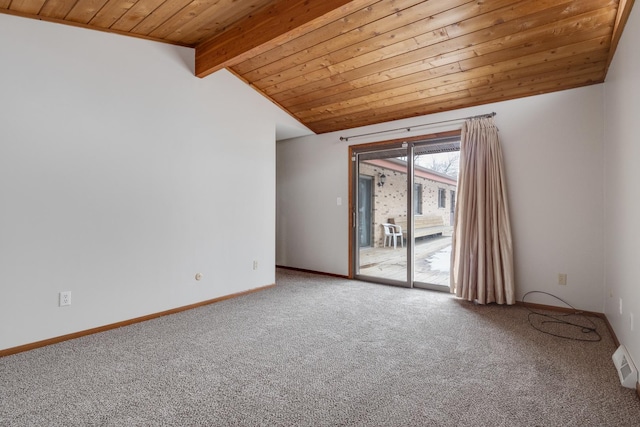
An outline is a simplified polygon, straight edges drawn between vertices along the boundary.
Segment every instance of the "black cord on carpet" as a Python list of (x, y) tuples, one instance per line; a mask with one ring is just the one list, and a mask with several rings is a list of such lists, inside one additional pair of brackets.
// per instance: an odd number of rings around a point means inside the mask
[[(529, 311), (528, 318), (529, 324), (535, 329), (543, 333), (557, 337), (577, 341), (596, 342), (601, 341), (602, 337), (598, 332), (594, 322), (570, 304), (562, 299), (552, 294), (541, 291), (530, 291), (525, 294), (522, 299), (523, 306)], [(555, 298), (574, 310), (574, 313), (558, 314), (548, 314), (535, 311), (527, 305), (525, 300), (527, 295), (536, 293), (548, 295)], [(559, 333), (550, 332), (539, 327), (532, 321), (532, 317), (540, 317), (547, 320), (542, 320), (539, 325), (552, 324), (558, 324), (566, 326), (568, 331), (573, 328), (578, 328), (584, 334), (584, 338), (576, 337)], [(591, 326), (588, 326), (563, 319), (569, 316), (576, 316), (588, 322)]]

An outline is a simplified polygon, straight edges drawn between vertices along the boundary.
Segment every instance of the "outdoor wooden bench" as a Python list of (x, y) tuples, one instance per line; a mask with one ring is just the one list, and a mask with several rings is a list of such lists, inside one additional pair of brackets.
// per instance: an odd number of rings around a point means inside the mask
[[(445, 225), (442, 216), (438, 215), (419, 215), (415, 217), (414, 222), (415, 230), (413, 238), (423, 237), (441, 234), (451, 228)], [(407, 217), (402, 217), (400, 218), (389, 218), (389, 222), (402, 227), (403, 236), (406, 240), (407, 234)]]

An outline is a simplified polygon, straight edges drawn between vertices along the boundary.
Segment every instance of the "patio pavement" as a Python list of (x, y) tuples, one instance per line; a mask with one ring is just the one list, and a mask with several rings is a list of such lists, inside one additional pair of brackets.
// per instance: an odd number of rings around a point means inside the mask
[[(414, 279), (419, 282), (445, 286), (449, 286), (451, 243), (451, 236), (435, 236), (416, 240), (415, 244)], [(360, 265), (359, 274), (381, 278), (405, 281), (407, 264), (406, 259), (407, 255), (406, 248), (396, 248), (390, 247), (360, 248)]]

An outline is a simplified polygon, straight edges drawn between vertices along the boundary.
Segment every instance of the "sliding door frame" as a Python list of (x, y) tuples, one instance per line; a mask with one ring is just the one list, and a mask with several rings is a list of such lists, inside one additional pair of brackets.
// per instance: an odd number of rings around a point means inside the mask
[[(461, 130), (455, 130), (451, 131), (422, 135), (408, 138), (402, 138), (384, 141), (370, 143), (349, 145), (348, 155), (349, 205), (348, 234), (349, 238), (348, 259), (348, 276), (351, 280), (356, 278), (355, 265), (357, 244), (356, 246), (357, 210), (357, 196), (356, 192), (357, 176), (355, 172), (357, 169), (354, 165), (357, 159), (356, 154), (362, 151), (382, 151), (386, 149), (397, 149), (399, 144), (408, 143), (426, 142), (443, 138), (452, 137), (459, 137), (461, 134)], [(407, 234), (407, 282), (409, 287), (413, 287), (414, 277), (413, 265), (414, 241), (413, 237), (414, 217), (412, 208), (413, 204), (413, 184), (414, 164), (413, 160), (407, 162), (408, 164), (407, 195), (407, 223), (408, 227)], [(413, 148), (410, 149), (409, 155), (413, 152)]]

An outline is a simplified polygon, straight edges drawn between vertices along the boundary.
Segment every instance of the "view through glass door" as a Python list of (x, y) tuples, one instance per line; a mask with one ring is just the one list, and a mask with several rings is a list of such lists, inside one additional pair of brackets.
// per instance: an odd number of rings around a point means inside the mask
[[(407, 265), (406, 228), (389, 222), (393, 218), (406, 218), (407, 194), (407, 176), (406, 149), (393, 149), (372, 151), (358, 154), (355, 164), (359, 184), (356, 197), (358, 209), (356, 237), (370, 232), (371, 239), (368, 245), (363, 245), (361, 236), (357, 240), (355, 259), (356, 265), (356, 275), (372, 281), (408, 287)], [(367, 193), (366, 187), (361, 184), (364, 182), (371, 182), (371, 193)], [(363, 208), (370, 202), (371, 210), (369, 215)]]
[(358, 178), (355, 194), (357, 210), (354, 214), (354, 272), (357, 279), (401, 286), (448, 290), (450, 270), (451, 242), (459, 157), (459, 137), (419, 142), (398, 144), (391, 148), (356, 150), (353, 160), (354, 174)]
[(414, 245), (413, 257), (414, 281), (413, 286), (441, 290), (449, 290), (451, 248), (459, 159), (459, 139), (415, 146), (413, 152), (413, 172), (414, 186), (419, 187), (420, 191), (414, 200), (414, 229), (413, 233)]

